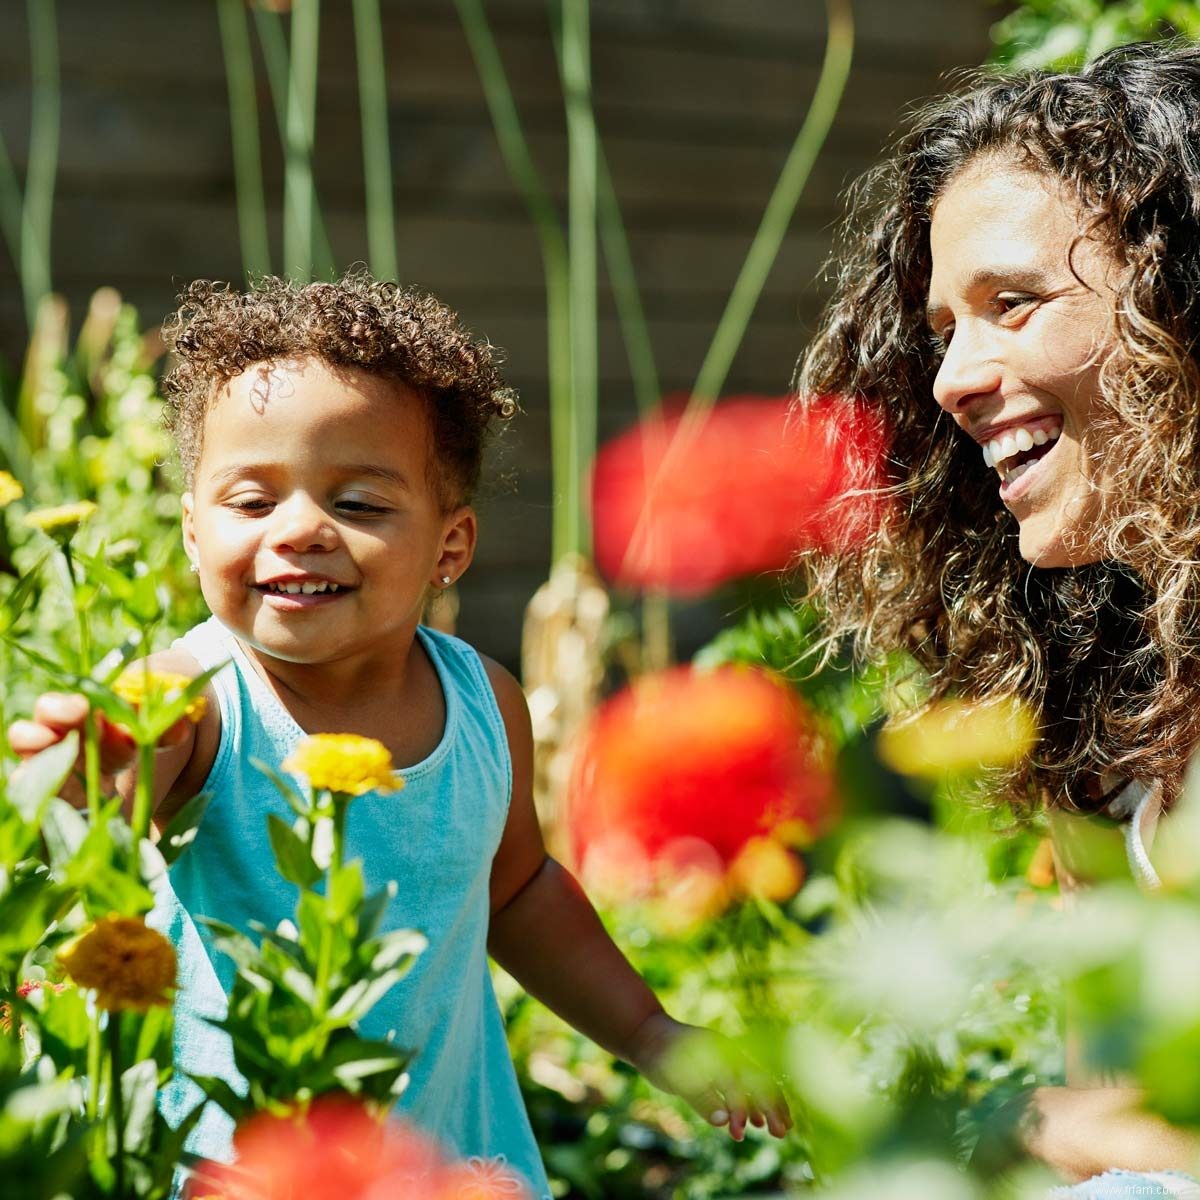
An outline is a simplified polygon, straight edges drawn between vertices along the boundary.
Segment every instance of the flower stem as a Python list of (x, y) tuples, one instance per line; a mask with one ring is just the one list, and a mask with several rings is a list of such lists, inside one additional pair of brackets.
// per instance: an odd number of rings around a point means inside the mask
[(89, 816), (94, 819), (98, 814), (100, 803), (100, 759), (98, 730), (94, 712), (90, 708), (85, 719), (84, 738), (84, 760), (87, 809)]
[(115, 1193), (117, 1197), (125, 1197), (124, 1174), (124, 1132), (125, 1119), (120, 1057), (120, 1013), (115, 1011), (108, 1014), (107, 1035), (111, 1068), (111, 1081), (110, 1086), (111, 1110), (116, 1136), (115, 1163)]
[(133, 809), (131, 819), (134, 842), (133, 851), (130, 863), (130, 874), (137, 879), (140, 874), (140, 856), (139, 849), (142, 839), (148, 836), (153, 802), (154, 744), (138, 744), (138, 762)]

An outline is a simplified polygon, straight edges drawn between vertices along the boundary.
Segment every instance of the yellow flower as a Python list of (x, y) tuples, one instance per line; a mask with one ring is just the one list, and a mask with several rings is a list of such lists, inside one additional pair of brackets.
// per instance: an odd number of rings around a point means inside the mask
[(1037, 739), (1036, 723), (1029, 708), (1015, 697), (1004, 697), (986, 702), (944, 701), (914, 719), (892, 724), (881, 732), (878, 742), (879, 756), (892, 768), (904, 774), (932, 778), (954, 773), (1015, 764), (1031, 750)]
[(77, 986), (96, 990), (98, 1006), (109, 1011), (126, 1010), (146, 1011), (152, 1006), (170, 1004), (168, 990), (176, 985), (176, 956), (171, 944), (159, 933), (146, 925), (144, 919), (111, 915), (102, 918), (58, 956), (61, 964)]
[(3, 508), (24, 495), (24, 490), (21, 484), (7, 471), (0, 471), (0, 508)]
[(81, 523), (90, 517), (96, 510), (97, 505), (90, 501), (80, 501), (55, 507), (36, 510), (27, 514), (24, 519), (24, 523), (60, 540), (68, 539), (74, 535)]
[(351, 734), (317, 734), (303, 740), (283, 764), (283, 770), (306, 776), (313, 790), (323, 790), (357, 796), (372, 790), (391, 792), (399, 790), (404, 782), (394, 771), (389, 751), (377, 740)]
[[(193, 680), (182, 674), (149, 671), (138, 666), (124, 671), (112, 685), (114, 693), (134, 707), (140, 708), (149, 696), (157, 705), (174, 701)], [(192, 698), (183, 714), (190, 721), (198, 724), (207, 710), (207, 701), (203, 694), (197, 694)]]

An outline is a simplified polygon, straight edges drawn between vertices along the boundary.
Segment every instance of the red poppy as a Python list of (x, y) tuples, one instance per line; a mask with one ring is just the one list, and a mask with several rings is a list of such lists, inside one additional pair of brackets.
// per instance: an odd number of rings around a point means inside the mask
[(398, 1122), (381, 1122), (359, 1103), (341, 1096), (318, 1099), (305, 1113), (286, 1116), (259, 1114), (240, 1126), (235, 1136), (236, 1161), (233, 1165), (207, 1164), (188, 1192), (196, 1200), (391, 1200), (401, 1196), (408, 1200), (491, 1200), (491, 1196), (512, 1198), (526, 1195), (523, 1184), (505, 1174), (506, 1192), (462, 1165), (447, 1163), (432, 1139)]
[(738, 576), (782, 568), (804, 547), (828, 548), (860, 542), (878, 522), (881, 501), (870, 492), (882, 482), (883, 437), (860, 407), (829, 398), (793, 411), (788, 399), (746, 396), (724, 401), (693, 423), (677, 415), (646, 422), (607, 444), (596, 458), (592, 487), (595, 559), (606, 579), (622, 584), (695, 595)]
[[(721, 888), (753, 893), (757, 887), (746, 879), (754, 862), (768, 863), (760, 847), (763, 838), (793, 844), (807, 839), (828, 820), (834, 803), (826, 748), (813, 721), (792, 689), (762, 670), (729, 666), (705, 674), (686, 667), (643, 678), (602, 707), (583, 736), (574, 767), (568, 805), (568, 829), (575, 860), (586, 880), (621, 895), (690, 879), (689, 890), (703, 893), (707, 907), (720, 907)], [(780, 876), (779, 859), (772, 857), (769, 868), (776, 881)]]

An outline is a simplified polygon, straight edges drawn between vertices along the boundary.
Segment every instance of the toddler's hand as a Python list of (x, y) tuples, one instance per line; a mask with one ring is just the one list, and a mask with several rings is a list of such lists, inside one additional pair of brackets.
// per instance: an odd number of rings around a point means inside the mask
[(742, 1140), (747, 1123), (766, 1128), (775, 1137), (784, 1137), (793, 1124), (785, 1099), (770, 1075), (748, 1059), (732, 1041), (710, 1030), (682, 1024), (663, 1014), (651, 1017), (638, 1032), (633, 1065), (654, 1085), (681, 1097), (713, 1125), (727, 1125), (733, 1139)]
[[(85, 807), (86, 800), (81, 778), (84, 770), (82, 742), (89, 705), (82, 694), (48, 692), (39, 696), (35, 702), (32, 718), (14, 721), (8, 728), (8, 739), (13, 751), (22, 759), (28, 759), (60, 741), (71, 731), (77, 731), (81, 739), (81, 748), (75, 771), (62, 788), (62, 797), (78, 807)], [(100, 748), (101, 790), (106, 795), (112, 795), (115, 789), (114, 776), (133, 765), (137, 747), (127, 731), (97, 711), (95, 716)], [(177, 743), (189, 736), (186, 723), (181, 720), (164, 735), (159, 744), (165, 747)]]

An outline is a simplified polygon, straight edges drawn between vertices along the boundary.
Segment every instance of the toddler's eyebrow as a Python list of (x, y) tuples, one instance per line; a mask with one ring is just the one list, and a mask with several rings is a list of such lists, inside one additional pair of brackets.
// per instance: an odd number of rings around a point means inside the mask
[[(411, 486), (406, 476), (400, 472), (380, 464), (366, 463), (355, 463), (336, 466), (334, 470), (340, 475), (376, 478), (393, 484), (407, 490), (411, 490)], [(219, 485), (259, 473), (268, 474), (279, 469), (278, 464), (257, 462), (233, 463), (215, 472), (212, 478), (213, 485)]]

